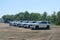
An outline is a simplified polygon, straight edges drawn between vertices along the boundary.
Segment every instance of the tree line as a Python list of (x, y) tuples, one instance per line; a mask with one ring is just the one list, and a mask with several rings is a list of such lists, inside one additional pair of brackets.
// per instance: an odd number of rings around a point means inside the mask
[(23, 12), (19, 12), (18, 14), (14, 15), (5, 15), (1, 17), (4, 19), (4, 22), (12, 21), (16, 20), (14, 21), (22, 21), (20, 20), (24, 21), (28, 20), (26, 21), (51, 21), (51, 23), (55, 24), (60, 25), (60, 11), (56, 12), (52, 12), (54, 13), (50, 15), (46, 15), (49, 14), (47, 12), (43, 12), (43, 14), (37, 13), (33, 13), (35, 12), (30, 13), (27, 11)]

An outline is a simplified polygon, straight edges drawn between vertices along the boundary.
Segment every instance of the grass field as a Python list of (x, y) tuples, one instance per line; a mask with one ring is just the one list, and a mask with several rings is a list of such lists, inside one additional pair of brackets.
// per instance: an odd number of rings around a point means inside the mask
[(60, 40), (60, 26), (52, 25), (51, 24), (51, 29), (49, 30), (33, 30), (22, 28), (10, 26), (8, 24), (0, 23), (0, 40)]

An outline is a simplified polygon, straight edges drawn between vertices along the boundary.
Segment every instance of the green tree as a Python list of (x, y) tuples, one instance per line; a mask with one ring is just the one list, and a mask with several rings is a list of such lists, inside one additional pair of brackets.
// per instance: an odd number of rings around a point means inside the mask
[(40, 14), (38, 13), (31, 13), (30, 16), (30, 20), (32, 20), (36, 21), (40, 19)]
[(42, 16), (42, 20), (45, 21), (43, 20), (47, 20), (47, 12), (44, 12)]
[(15, 15), (15, 20), (24, 20), (24, 12), (19, 12), (19, 13)]
[(47, 21), (51, 21), (51, 16), (47, 16)]
[(12, 15), (5, 15), (2, 17), (4, 20), (4, 22), (13, 21), (14, 20), (14, 16)]
[(56, 21), (57, 19), (57, 24), (60, 25), (60, 11), (58, 11), (57, 14), (57, 18)]
[(54, 12), (51, 16), (51, 22), (55, 24), (56, 24), (56, 12)]
[(30, 15), (28, 11), (25, 11), (24, 16), (24, 20), (29, 20)]

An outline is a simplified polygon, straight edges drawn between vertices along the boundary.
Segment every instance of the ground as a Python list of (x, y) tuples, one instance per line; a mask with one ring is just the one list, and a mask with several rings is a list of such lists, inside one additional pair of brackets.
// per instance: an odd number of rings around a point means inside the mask
[(22, 28), (10, 26), (8, 25), (10, 24), (0, 23), (0, 40), (60, 40), (60, 26), (57, 26), (51, 25), (51, 29), (49, 30), (33, 30)]

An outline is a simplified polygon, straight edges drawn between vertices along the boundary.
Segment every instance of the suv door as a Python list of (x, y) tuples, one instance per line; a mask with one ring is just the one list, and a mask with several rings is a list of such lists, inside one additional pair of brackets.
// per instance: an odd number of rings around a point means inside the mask
[(39, 24), (39, 28), (46, 28), (47, 26), (47, 22), (40, 22)]

